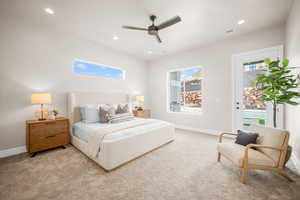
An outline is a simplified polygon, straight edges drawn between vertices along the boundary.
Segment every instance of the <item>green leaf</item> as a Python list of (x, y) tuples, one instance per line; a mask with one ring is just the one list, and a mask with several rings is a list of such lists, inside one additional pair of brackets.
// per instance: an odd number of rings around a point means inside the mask
[(255, 81), (251, 80), (250, 83), (250, 87), (253, 87), (253, 89), (256, 85)]
[(264, 61), (265, 64), (269, 65), (271, 63), (271, 59), (269, 58), (265, 58)]
[(292, 101), (287, 101), (286, 103), (290, 104), (291, 105), (298, 105), (299, 103)]
[(289, 60), (287, 59), (283, 59), (282, 63), (283, 67), (287, 67), (289, 64)]

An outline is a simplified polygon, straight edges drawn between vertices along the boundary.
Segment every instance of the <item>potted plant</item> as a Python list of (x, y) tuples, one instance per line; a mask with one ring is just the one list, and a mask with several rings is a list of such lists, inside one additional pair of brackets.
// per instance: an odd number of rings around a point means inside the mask
[[(267, 72), (263, 74), (258, 74), (256, 78), (256, 82), (252, 82), (251, 86), (262, 92), (262, 97), (261, 95), (261, 99), (267, 102), (271, 102), (273, 107), (273, 125), (275, 129), (277, 126), (277, 109), (279, 104), (299, 105), (299, 102), (297, 100), (300, 96), (300, 92), (295, 90), (300, 87), (300, 76), (292, 73), (292, 71), (296, 67), (289, 67), (289, 60), (287, 59), (273, 61), (267, 58), (263, 61), (266, 65), (266, 69), (263, 70)], [(286, 162), (290, 158), (292, 147), (289, 146)]]
[(52, 110), (55, 120), (56, 118), (59, 113), (60, 112), (56, 109), (54, 109)]

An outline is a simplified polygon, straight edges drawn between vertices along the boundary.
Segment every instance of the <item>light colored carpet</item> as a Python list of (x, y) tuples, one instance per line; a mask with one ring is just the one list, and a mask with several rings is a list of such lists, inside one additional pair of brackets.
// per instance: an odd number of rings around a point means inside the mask
[(279, 200), (300, 199), (300, 177), (287, 170), (288, 174), (294, 179), (295, 183), (290, 183), (283, 178), (271, 172), (255, 171), (250, 172), (248, 182), (245, 186), (239, 182), (240, 171), (224, 158), (221, 163), (216, 163), (216, 137), (208, 135), (177, 130), (175, 141), (110, 173), (106, 173), (100, 167), (70, 145), (67, 149), (57, 149), (38, 154), (35, 158), (31, 158), (25, 154), (11, 157), (0, 160), (0, 200), (7, 200), (36, 199), (83, 200), (149, 200), (227, 200), (246, 200), (250, 199), (257, 200)]

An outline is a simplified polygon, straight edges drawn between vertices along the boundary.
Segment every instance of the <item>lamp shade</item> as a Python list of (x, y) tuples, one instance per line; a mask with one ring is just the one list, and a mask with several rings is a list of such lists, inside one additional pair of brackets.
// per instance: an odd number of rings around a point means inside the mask
[(144, 96), (135, 96), (135, 100), (139, 102), (144, 102)]
[(51, 94), (49, 93), (32, 93), (31, 98), (31, 104), (51, 104), (52, 102), (51, 98)]

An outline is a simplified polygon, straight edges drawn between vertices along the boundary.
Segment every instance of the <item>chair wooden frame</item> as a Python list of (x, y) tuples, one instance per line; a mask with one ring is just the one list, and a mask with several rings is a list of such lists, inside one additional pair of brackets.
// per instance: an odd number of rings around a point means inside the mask
[[(285, 159), (287, 154), (289, 137), (289, 133), (287, 133), (284, 139), (283, 145), (280, 147), (268, 146), (256, 144), (248, 144), (245, 149), (243, 160), (243, 164), (241, 168), (242, 172), (240, 180), (245, 185), (248, 174), (248, 170), (250, 169), (267, 170), (275, 172), (284, 177), (289, 181), (292, 182), (294, 181), (284, 172)], [(280, 151), (280, 153), (279, 158), (277, 162), (276, 167), (267, 166), (261, 165), (257, 165), (249, 164), (248, 159), (248, 150), (253, 147), (258, 148), (266, 148)], [(237, 136), (237, 134), (229, 133), (221, 133), (219, 137), (219, 143), (222, 143), (222, 140), (224, 135), (228, 135)], [(219, 151), (217, 159), (219, 163), (221, 159), (221, 154)]]

